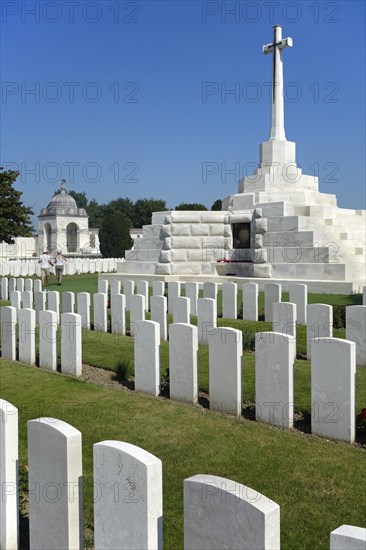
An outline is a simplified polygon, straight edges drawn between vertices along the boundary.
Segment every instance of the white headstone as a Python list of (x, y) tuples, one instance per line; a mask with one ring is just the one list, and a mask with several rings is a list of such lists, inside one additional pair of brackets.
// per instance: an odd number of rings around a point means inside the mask
[(0, 508), (0, 548), (6, 550), (17, 550), (19, 546), (18, 503), (18, 409), (10, 403), (0, 398), (0, 485), (1, 489)]
[(17, 309), (18, 311), (21, 307), (21, 292), (19, 291), (11, 291), (10, 294), (10, 302), (11, 306)]
[(190, 299), (186, 297), (178, 297), (173, 300), (173, 323), (183, 323), (190, 324)]
[(41, 292), (42, 290), (42, 283), (41, 279), (35, 279), (34, 282), (33, 287), (34, 293), (37, 292)]
[(56, 313), (56, 320), (58, 324), (60, 321), (60, 293), (57, 291), (48, 291), (47, 294), (47, 308), (48, 310)]
[(290, 285), (289, 290), (289, 302), (296, 304), (297, 316), (297, 323), (301, 325), (306, 325), (307, 321), (306, 317), (307, 299), (307, 285), (303, 284), (295, 283)]
[(181, 283), (178, 281), (171, 281), (169, 282), (168, 283), (168, 313), (171, 314), (173, 313), (173, 300), (181, 295)]
[(189, 282), (185, 283), (185, 296), (190, 299), (191, 311), (191, 315), (196, 316), (197, 316), (197, 302), (199, 294), (199, 284), (194, 282)]
[(310, 342), (314, 339), (317, 341), (320, 338), (333, 336), (333, 310), (332, 306), (324, 304), (311, 304), (307, 306), (307, 357), (310, 361), (313, 347)]
[(274, 283), (269, 283), (264, 285), (265, 301), (265, 322), (273, 322), (272, 304), (277, 302), (281, 302), (281, 285)]
[(27, 278), (26, 280), (25, 278), (24, 289), (25, 291), (29, 291), (33, 292), (33, 279)]
[(19, 343), (19, 361), (28, 364), (34, 365), (36, 356), (35, 341), (35, 337), (36, 315), (34, 309), (20, 309), (18, 312)]
[(246, 320), (258, 321), (258, 283), (247, 283), (243, 285), (243, 319)]
[(220, 477), (200, 474), (184, 480), (184, 550), (215, 550), (224, 548), (228, 549), (265, 550), (280, 550), (280, 506), (263, 495), (237, 482)]
[(39, 316), (39, 366), (42, 368), (53, 371), (57, 371), (57, 331), (59, 320), (56, 312), (47, 310), (45, 311), (40, 311)]
[(287, 336), (281, 333), (271, 332), (261, 332), (256, 334), (255, 358), (256, 418), (257, 420), (286, 428), (293, 428), (294, 396), (294, 390), (293, 377), (295, 340), (290, 336)]
[(86, 292), (77, 293), (77, 312), (81, 317), (82, 329), (90, 330), (90, 293)]
[(82, 350), (81, 327), (81, 318), (80, 314), (66, 313), (61, 314), (61, 373), (68, 374), (78, 377), (82, 375)]
[(8, 280), (8, 286), (9, 296), (10, 294), (10, 293), (16, 290), (16, 279), (14, 277), (10, 277)]
[(75, 293), (73, 292), (63, 292), (62, 295), (62, 312), (65, 313), (74, 313), (75, 301)]
[(203, 297), (212, 299), (216, 300), (217, 298), (218, 287), (217, 283), (208, 282), (204, 282), (206, 283), (203, 283)]
[(164, 296), (165, 289), (165, 285), (164, 281), (153, 281), (153, 296)]
[(9, 292), (8, 287), (9, 287), (8, 282), (8, 278), (4, 277), (1, 280), (1, 299), (4, 300), (8, 300), (9, 296)]
[(222, 314), (223, 318), (232, 319), (237, 319), (237, 283), (227, 282), (222, 284)]
[(366, 305), (366, 286), (364, 286), (363, 289), (363, 302), (362, 302), (365, 307)]
[(16, 360), (16, 331), (17, 313), (17, 309), (13, 307), (9, 306), (2, 306), (1, 309), (1, 355), (3, 359)]
[(16, 290), (20, 292), (24, 292), (24, 278), (17, 278), (16, 283)]
[(346, 307), (346, 339), (355, 342), (356, 346), (356, 366), (361, 367), (366, 367), (366, 306), (358, 305), (354, 306), (350, 306)]
[(169, 328), (169, 370), (170, 392), (170, 398), (180, 401), (196, 404), (198, 399), (198, 368), (197, 364), (198, 344), (198, 331), (196, 326), (180, 323), (182, 324), (171, 324)]
[(209, 385), (210, 409), (222, 411), (221, 412), (240, 416), (242, 408), (242, 375), (241, 362), (243, 350), (242, 341), (242, 331), (231, 328), (216, 328), (214, 332), (208, 337), (209, 349)]
[(98, 293), (108, 294), (108, 280), (98, 277)]
[(21, 304), (22, 308), (33, 308), (33, 292), (29, 291), (24, 291), (22, 292), (21, 293)]
[(101, 293), (94, 293), (93, 296), (94, 325), (94, 331), (103, 332), (107, 332), (108, 326), (107, 307), (108, 295)]
[(143, 295), (145, 298), (145, 311), (149, 311), (149, 285), (148, 281), (144, 280), (141, 280), (137, 281), (137, 294)]
[(120, 294), (121, 290), (121, 281), (117, 279), (112, 279), (110, 282), (110, 287), (111, 295), (116, 294)]
[(158, 396), (160, 391), (160, 325), (152, 321), (137, 321), (134, 336), (134, 357), (135, 379), (135, 390)]
[(65, 422), (51, 418), (39, 418), (28, 422), (28, 457), (29, 479), (29, 523), (30, 549), (64, 549), (83, 550), (83, 527), (81, 487), (82, 483), (82, 456), (81, 433), (73, 427)]
[(151, 314), (151, 320), (159, 323), (160, 327), (160, 336), (161, 340), (167, 340), (167, 299), (165, 296), (157, 295), (153, 295), (150, 300)]
[(197, 313), (198, 339), (199, 343), (208, 344), (208, 336), (214, 332), (216, 328), (217, 324), (217, 301), (209, 298), (200, 298), (197, 302)]
[(272, 316), (273, 314), (272, 331), (274, 332), (283, 334), (291, 337), (291, 340), (295, 345), (293, 346), (294, 356), (296, 358), (296, 333), (297, 307), (295, 304), (286, 302), (278, 302), (272, 304)]
[(364, 528), (348, 525), (342, 525), (330, 533), (330, 550), (365, 550), (366, 546), (366, 529)]
[(141, 295), (137, 294), (130, 296), (130, 325), (132, 334), (134, 334), (135, 326), (137, 322), (145, 319), (145, 297)]
[(126, 299), (125, 295), (116, 293), (117, 294), (111, 294), (111, 333), (119, 335), (125, 335), (126, 329), (126, 319), (125, 321), (126, 313)]
[(132, 295), (134, 295), (135, 289), (135, 284), (133, 280), (126, 280), (123, 285), (124, 293), (126, 297), (126, 308), (129, 312), (130, 308), (130, 300)]
[(94, 465), (94, 548), (99, 549), (140, 550), (162, 550), (162, 463), (158, 458), (144, 450), (128, 443), (117, 441), (104, 441), (93, 445)]
[(352, 444), (355, 439), (355, 378), (356, 368), (355, 359), (356, 351), (354, 342), (332, 338), (321, 338), (316, 341), (312, 341), (311, 362), (311, 390), (312, 412), (312, 433), (331, 439), (342, 440)]

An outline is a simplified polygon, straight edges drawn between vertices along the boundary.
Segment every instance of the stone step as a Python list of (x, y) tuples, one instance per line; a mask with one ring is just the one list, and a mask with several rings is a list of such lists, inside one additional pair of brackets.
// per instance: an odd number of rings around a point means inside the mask
[(147, 238), (143, 237), (145, 238), (139, 239), (139, 243), (135, 244), (135, 248), (140, 250), (161, 249), (162, 245), (163, 245), (164, 241), (159, 239), (160, 238)]
[(272, 263), (272, 277), (275, 278), (298, 279), (327, 280), (346, 281), (346, 266), (343, 264), (317, 263), (308, 263), (310, 264), (300, 263), (293, 264), (285, 263)]
[(314, 237), (314, 231), (284, 231), (282, 232), (268, 232), (264, 234), (264, 247), (271, 246), (283, 247), (290, 246), (288, 247), (298, 246), (312, 248), (316, 240)]

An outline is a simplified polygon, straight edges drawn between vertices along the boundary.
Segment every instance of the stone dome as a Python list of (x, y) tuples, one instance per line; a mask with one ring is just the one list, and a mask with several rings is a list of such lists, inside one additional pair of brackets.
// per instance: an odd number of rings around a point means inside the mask
[(51, 200), (46, 209), (42, 209), (42, 215), (53, 215), (57, 214), (72, 215), (78, 215), (78, 210), (75, 199), (71, 195), (67, 194), (65, 190), (62, 189), (61, 192), (53, 196)]

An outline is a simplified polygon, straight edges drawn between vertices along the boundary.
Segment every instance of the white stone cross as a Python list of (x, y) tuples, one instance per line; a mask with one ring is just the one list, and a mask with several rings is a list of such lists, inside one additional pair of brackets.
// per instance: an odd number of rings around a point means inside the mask
[(274, 38), (273, 43), (263, 46), (263, 53), (266, 54), (273, 53), (272, 95), (271, 116), (271, 124), (270, 141), (277, 140), (286, 140), (284, 125), (284, 106), (283, 83), (283, 72), (282, 49), (293, 46), (292, 38), (289, 37), (282, 40), (282, 27), (279, 25), (274, 25)]

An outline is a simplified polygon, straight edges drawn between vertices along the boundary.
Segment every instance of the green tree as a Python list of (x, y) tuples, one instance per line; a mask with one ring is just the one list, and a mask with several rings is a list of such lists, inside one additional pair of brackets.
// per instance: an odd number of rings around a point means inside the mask
[(222, 209), (222, 200), (217, 198), (211, 207), (211, 211), (221, 211)]
[(161, 199), (140, 199), (135, 202), (131, 220), (134, 228), (140, 228), (144, 225), (150, 225), (153, 212), (167, 211), (166, 202)]
[(14, 243), (13, 237), (27, 237), (32, 236), (33, 228), (29, 217), (34, 213), (31, 208), (24, 206), (20, 198), (23, 193), (14, 189), (13, 186), (19, 174), (17, 171), (3, 171), (3, 168), (0, 168), (0, 242), (5, 242), (9, 244)]
[(99, 228), (102, 226), (103, 220), (106, 216), (108, 212), (107, 211), (107, 206), (103, 204), (101, 206), (94, 198), (89, 202), (86, 210), (89, 218), (89, 227), (94, 228)]
[(198, 203), (180, 203), (179, 205), (175, 207), (175, 210), (184, 211), (206, 211), (208, 210), (206, 206), (202, 204)]
[(125, 256), (125, 251), (132, 247), (133, 242), (130, 236), (131, 222), (124, 214), (114, 213), (116, 214), (107, 215), (103, 220), (99, 234), (101, 254), (105, 257), (112, 257), (116, 258)]

